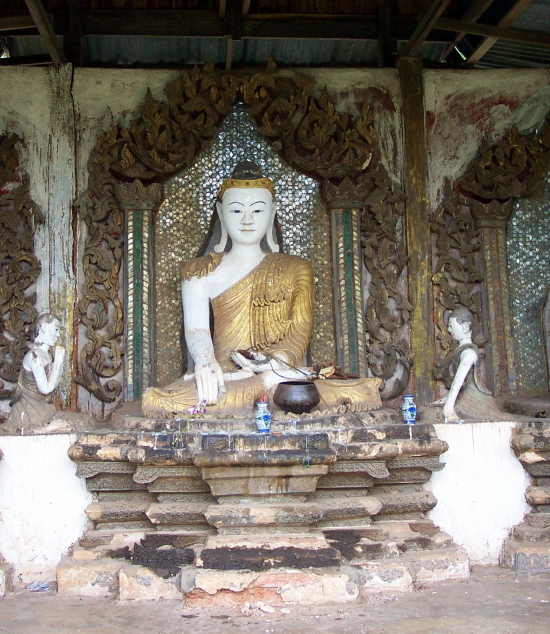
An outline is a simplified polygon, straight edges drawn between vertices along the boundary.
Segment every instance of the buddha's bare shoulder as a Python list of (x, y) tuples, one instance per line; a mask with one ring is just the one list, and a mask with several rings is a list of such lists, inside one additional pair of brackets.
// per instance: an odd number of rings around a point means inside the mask
[(224, 254), (212, 252), (204, 256), (197, 257), (180, 264), (180, 272), (182, 281), (188, 281), (194, 278), (201, 278), (206, 276), (213, 272), (217, 268), (221, 261)]

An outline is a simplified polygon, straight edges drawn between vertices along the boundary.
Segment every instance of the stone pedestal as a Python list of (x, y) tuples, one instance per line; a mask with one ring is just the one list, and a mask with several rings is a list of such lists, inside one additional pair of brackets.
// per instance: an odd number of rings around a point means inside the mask
[[(432, 425), (408, 427), (396, 422), (390, 411), (353, 415), (337, 415), (301, 421), (275, 421), (270, 435), (255, 434), (253, 421), (193, 421), (188, 429), (177, 429), (177, 421), (158, 421), (151, 419), (126, 419), (128, 431), (81, 434), (69, 452), (95, 498), (86, 512), (95, 525), (80, 541), (80, 548), (60, 568), (61, 579), (71, 577), (71, 593), (75, 593), (75, 571), (81, 561), (83, 568), (82, 594), (98, 591), (89, 585), (90, 567), (99, 570), (102, 560), (118, 561), (118, 584), (109, 583), (105, 593), (142, 599), (127, 561), (145, 566), (164, 579), (179, 577), (184, 598), (189, 604), (218, 606), (239, 603), (255, 596), (277, 595), (283, 604), (351, 600), (373, 592), (391, 590), (393, 585), (381, 583), (389, 575), (410, 591), (417, 576), (415, 560), (422, 569), (437, 569), (444, 579), (468, 574), (467, 558), (426, 516), (437, 500), (423, 486), (433, 472), (443, 467), (438, 458), (448, 446), (437, 438)], [(172, 589), (155, 581), (156, 594)]]
[(532, 422), (520, 423), (511, 444), (523, 467), (532, 478), (532, 485), (526, 490), (526, 499), (532, 510), (527, 514), (523, 523), (515, 527), (510, 539), (505, 542), (501, 558), (502, 564), (520, 573), (533, 574), (550, 574), (550, 422)]

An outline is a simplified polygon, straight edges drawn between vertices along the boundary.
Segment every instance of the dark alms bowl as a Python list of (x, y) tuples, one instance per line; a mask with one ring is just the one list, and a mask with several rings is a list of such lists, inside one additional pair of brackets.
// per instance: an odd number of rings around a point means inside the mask
[(297, 414), (309, 412), (320, 402), (320, 395), (315, 383), (308, 381), (286, 381), (278, 384), (273, 397), (273, 402), (286, 412), (291, 412)]

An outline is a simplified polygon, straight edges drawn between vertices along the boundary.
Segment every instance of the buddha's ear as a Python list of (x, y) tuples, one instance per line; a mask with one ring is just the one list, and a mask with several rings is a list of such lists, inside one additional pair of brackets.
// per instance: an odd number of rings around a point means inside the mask
[(220, 201), (216, 201), (216, 209), (218, 216), (220, 224), (221, 231), (221, 235), (220, 242), (214, 246), (214, 250), (216, 253), (220, 253), (224, 252), (227, 245), (228, 235), (226, 227), (224, 221), (222, 213), (222, 206)]
[(277, 253), (281, 250), (276, 240), (275, 225), (276, 208), (276, 204), (274, 201), (272, 205), (271, 216), (271, 220), (266, 233), (266, 237), (268, 245), (272, 252)]

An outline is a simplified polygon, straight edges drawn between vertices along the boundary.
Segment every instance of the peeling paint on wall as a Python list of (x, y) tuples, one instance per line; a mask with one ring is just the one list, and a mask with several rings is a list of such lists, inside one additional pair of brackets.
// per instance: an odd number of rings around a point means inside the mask
[(501, 139), (510, 126), (512, 113), (543, 86), (550, 84), (550, 70), (500, 70), (496, 71), (476, 70), (445, 71), (425, 70), (424, 75), (425, 99), (429, 168), (429, 191), (432, 208), (441, 201), (444, 182), (446, 178), (453, 180), (462, 173), (467, 165), (475, 156), (483, 138), (494, 144)]

